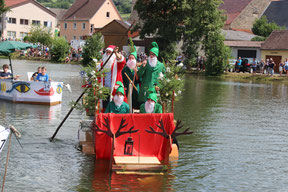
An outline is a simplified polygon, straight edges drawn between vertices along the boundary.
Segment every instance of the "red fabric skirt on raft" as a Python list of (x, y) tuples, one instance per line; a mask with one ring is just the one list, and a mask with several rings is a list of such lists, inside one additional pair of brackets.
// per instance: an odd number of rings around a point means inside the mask
[[(102, 130), (107, 130), (104, 119), (108, 118), (110, 127), (113, 134), (115, 134), (119, 128), (122, 118), (126, 120), (124, 124), (128, 125), (120, 131), (128, 131), (133, 125), (135, 130), (139, 130), (138, 132), (130, 134), (126, 134), (122, 135), (115, 139), (115, 143), (114, 156), (125, 156), (124, 153), (125, 142), (128, 137), (132, 137), (133, 141), (133, 156), (145, 156), (150, 157), (155, 156), (161, 161), (168, 161), (171, 149), (171, 145), (172, 141), (158, 134), (152, 134), (145, 131), (145, 130), (149, 130), (150, 125), (155, 131), (160, 132), (164, 132), (156, 125), (160, 126), (159, 120), (162, 120), (165, 129), (168, 135), (172, 134), (175, 128), (173, 121), (174, 121), (174, 117), (173, 113), (151, 114), (126, 114), (100, 113), (95, 117), (97, 126)], [(112, 144), (112, 138), (106, 134), (98, 131), (94, 131), (94, 138), (96, 157), (98, 159), (110, 159), (110, 156)]]

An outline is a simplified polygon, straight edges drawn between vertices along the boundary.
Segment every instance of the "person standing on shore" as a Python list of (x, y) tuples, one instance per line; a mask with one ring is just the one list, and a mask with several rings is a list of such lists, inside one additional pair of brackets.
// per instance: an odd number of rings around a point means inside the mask
[(260, 75), (264, 74), (264, 68), (265, 64), (264, 60), (261, 60), (260, 65)]
[(271, 57), (269, 63), (270, 73), (272, 77), (274, 74), (274, 68), (275, 64), (272, 58)]
[(256, 74), (257, 64), (257, 63), (255, 58), (253, 58), (252, 66), (253, 72), (253, 74)]
[(153, 46), (150, 50), (149, 56), (148, 59), (148, 65), (146, 60), (143, 61), (142, 64), (137, 73), (138, 77), (143, 79), (142, 80), (139, 95), (138, 100), (140, 104), (144, 103), (147, 99), (148, 95), (148, 90), (152, 88), (155, 88), (157, 92), (158, 91), (160, 90), (158, 80), (158, 78), (160, 74), (164, 75), (166, 71), (164, 64), (158, 61), (159, 49), (158, 45), (156, 42), (152, 42), (152, 46)]
[(284, 63), (284, 72), (286, 72), (286, 76), (288, 76), (288, 59), (287, 57)]
[(279, 68), (279, 72), (280, 76), (282, 76), (283, 68), (285, 61), (281, 62), (280, 61)]
[(240, 72), (240, 68), (242, 63), (242, 60), (240, 56), (236, 62), (236, 71), (239, 72)]

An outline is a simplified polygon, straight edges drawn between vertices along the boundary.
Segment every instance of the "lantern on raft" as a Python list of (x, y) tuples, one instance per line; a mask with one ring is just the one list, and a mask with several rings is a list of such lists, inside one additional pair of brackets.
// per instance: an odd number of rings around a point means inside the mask
[(133, 137), (128, 137), (126, 141), (125, 140), (124, 154), (127, 155), (132, 155), (133, 153), (133, 146), (134, 142), (132, 138)]

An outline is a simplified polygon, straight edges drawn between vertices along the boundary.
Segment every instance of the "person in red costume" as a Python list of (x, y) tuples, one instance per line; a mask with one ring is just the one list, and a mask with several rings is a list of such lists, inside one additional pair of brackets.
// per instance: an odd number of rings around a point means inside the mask
[[(105, 51), (105, 52), (102, 59), (101, 68), (111, 54), (113, 54), (109, 60), (104, 67), (104, 70), (106, 70), (105, 75), (102, 82), (103, 82), (103, 86), (107, 87), (110, 89), (110, 93), (109, 97), (105, 100), (104, 99), (102, 108), (105, 112), (105, 109), (110, 100), (111, 102), (112, 100), (112, 96), (114, 96), (118, 87), (116, 84), (117, 81), (121, 81), (123, 85), (123, 81), (121, 72), (124, 67), (126, 63), (125, 57), (119, 53), (118, 52), (119, 48), (113, 45), (109, 45)], [(123, 96), (125, 97), (124, 101), (126, 100), (127, 102), (126, 95)], [(113, 53), (114, 50), (114, 55)]]

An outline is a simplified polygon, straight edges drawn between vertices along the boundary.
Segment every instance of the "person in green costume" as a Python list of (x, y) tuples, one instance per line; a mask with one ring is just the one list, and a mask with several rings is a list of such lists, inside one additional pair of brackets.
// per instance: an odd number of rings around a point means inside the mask
[(157, 102), (157, 94), (155, 93), (150, 93), (148, 97), (146, 102), (141, 105), (140, 108), (140, 113), (162, 113), (162, 106), (158, 103)]
[(111, 113), (122, 114), (129, 113), (129, 105), (125, 102), (124, 101), (124, 89), (123, 85), (121, 81), (117, 81), (116, 84), (119, 85), (119, 86), (116, 91), (116, 93), (113, 99), (113, 101), (109, 102), (106, 108), (105, 113)]
[(165, 67), (163, 63), (159, 62), (157, 58), (159, 54), (159, 48), (157, 43), (156, 42), (152, 42), (152, 46), (153, 46), (150, 50), (149, 56), (148, 59), (148, 63), (147, 65), (147, 60), (144, 60), (142, 64), (137, 73), (138, 77), (142, 79), (141, 82), (141, 86), (139, 94), (138, 100), (140, 103), (144, 103), (147, 99), (148, 95), (148, 90), (152, 88), (156, 88), (157, 91), (159, 91), (159, 87), (158, 78), (164, 75), (166, 70), (165, 71)]
[(128, 96), (129, 86), (130, 82), (126, 75), (125, 76), (125, 72), (134, 83), (135, 86), (137, 87), (138, 91), (133, 87), (132, 98), (132, 105), (133, 109), (139, 109), (140, 105), (138, 101), (139, 88), (139, 84), (140, 82), (138, 77), (137, 74), (138, 69), (136, 65), (137, 57), (137, 53), (135, 45), (134, 48), (134, 52), (130, 53), (128, 60), (126, 63), (126, 65), (122, 71), (122, 73), (123, 83), (125, 88), (126, 96)]

